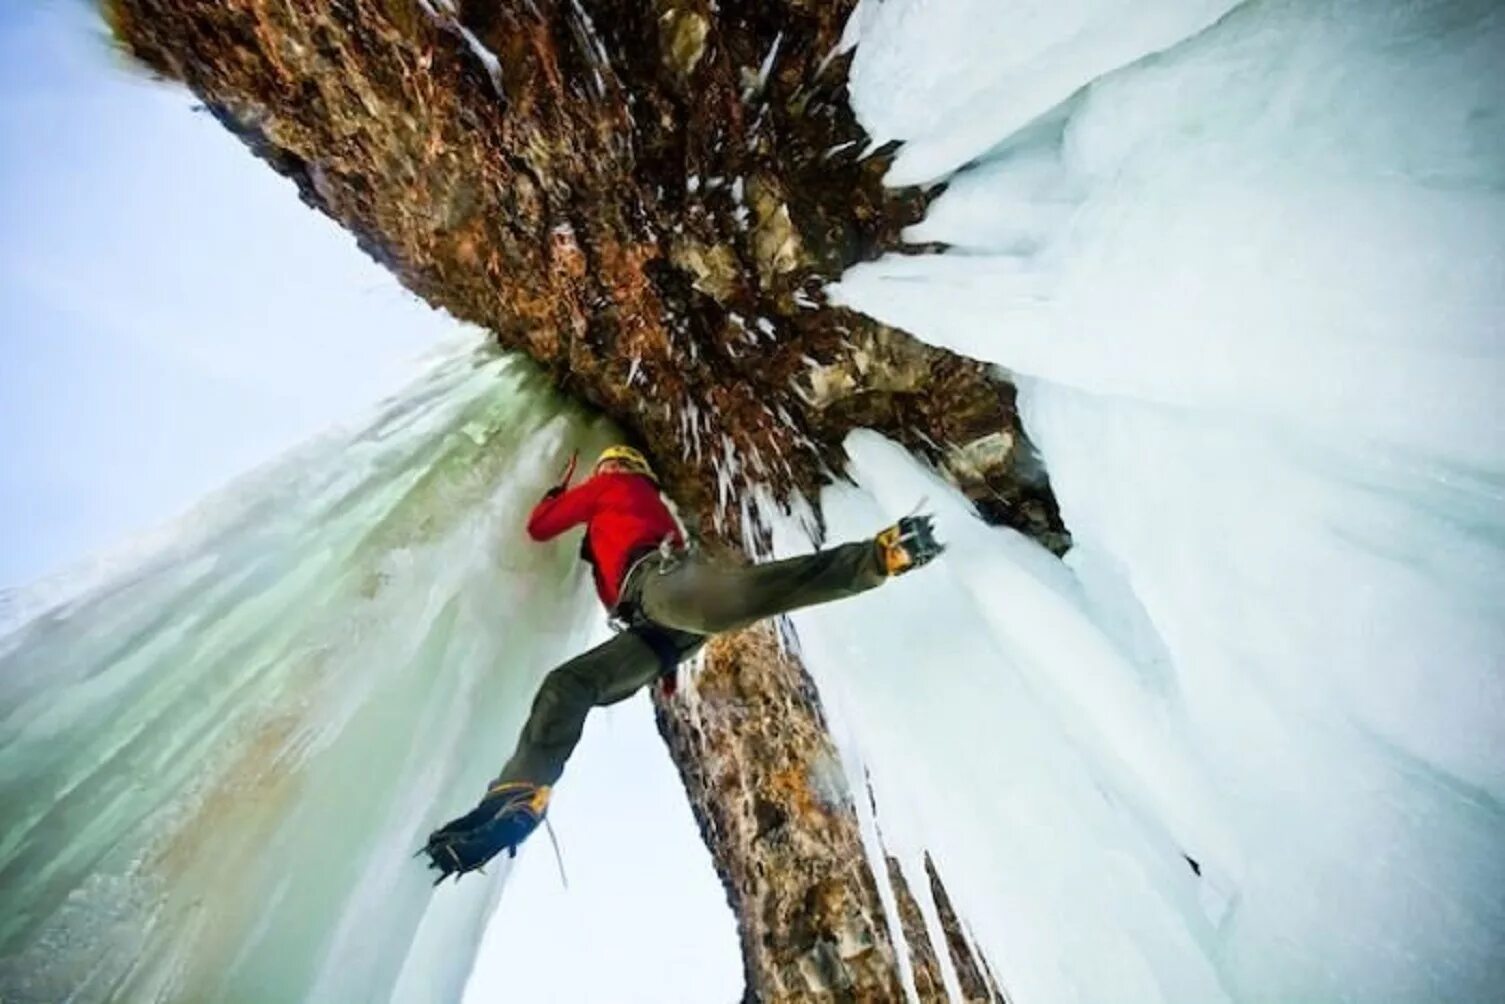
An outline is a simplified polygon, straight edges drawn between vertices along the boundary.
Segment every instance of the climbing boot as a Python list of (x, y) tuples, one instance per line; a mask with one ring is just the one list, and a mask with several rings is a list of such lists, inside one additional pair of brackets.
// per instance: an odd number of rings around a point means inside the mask
[(508, 782), (492, 785), (477, 808), (434, 831), (419, 854), (428, 854), (430, 867), (440, 872), (435, 885), (451, 874), (457, 876), (478, 869), (504, 849), (514, 858), (517, 846), (536, 829), (546, 810), (550, 795), (549, 787), (523, 782)]
[(896, 576), (927, 564), (942, 553), (945, 548), (934, 536), (934, 518), (928, 514), (905, 516), (896, 524), (877, 534), (876, 543), (880, 565), (887, 576)]

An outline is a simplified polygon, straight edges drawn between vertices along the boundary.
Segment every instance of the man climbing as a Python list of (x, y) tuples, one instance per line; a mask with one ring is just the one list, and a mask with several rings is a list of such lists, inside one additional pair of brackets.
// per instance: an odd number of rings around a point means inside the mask
[(577, 459), (573, 456), (558, 485), (549, 490), (530, 515), (528, 531), (533, 540), (546, 541), (579, 524), (586, 525), (581, 556), (592, 565), (599, 596), (621, 630), (615, 637), (553, 670), (542, 683), (513, 754), (474, 810), (432, 832), (423, 851), (442, 878), (478, 869), (503, 849), (512, 853), (542, 820), (555, 782), (581, 736), (589, 709), (621, 701), (658, 677), (668, 676), (712, 635), (745, 627), (763, 618), (857, 594), (933, 560), (944, 548), (935, 539), (930, 515), (908, 516), (872, 538), (780, 561), (744, 566), (712, 559), (695, 547), (686, 547), (676, 521), (663, 502), (654, 472), (639, 451), (619, 444), (603, 451), (590, 478), (571, 489)]

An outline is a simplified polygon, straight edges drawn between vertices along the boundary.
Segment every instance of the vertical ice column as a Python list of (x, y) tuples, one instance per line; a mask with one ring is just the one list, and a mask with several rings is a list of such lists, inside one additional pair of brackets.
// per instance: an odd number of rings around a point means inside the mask
[[(933, 179), (973, 158), (909, 236), (951, 245), (949, 254), (894, 256), (852, 269), (835, 291), (839, 301), (1016, 374), (1027, 430), (1040, 448), (1076, 547), (1054, 574), (1007, 540), (975, 541), (953, 561), (967, 585), (904, 699), (886, 694), (912, 674), (881, 671), (840, 680), (862, 716), (881, 803), (925, 807), (926, 840), (957, 891), (998, 889), (990, 903), (962, 902), (1019, 1000), (1207, 999), (1206, 968), (1235, 1000), (1395, 1001), (1493, 999), (1503, 985), (1505, 798), (1505, 504), (1505, 341), (1505, 96), (1498, 72), (1505, 13), (1485, 0), (1417, 4), (1249, 1), (1198, 32), (1104, 62), (1100, 24), (1116, 5), (989, 4), (986, 11), (889, 2), (861, 26), (853, 102), (882, 137), (911, 141), (906, 163)], [(1122, 656), (1120, 678), (1082, 690), (1083, 669), (1112, 662), (1050, 658), (1069, 649), (1062, 625), (1023, 600), (1025, 571), (1059, 588)], [(966, 769), (993, 779), (987, 800), (946, 799), (953, 734), (923, 732), (927, 704), (969, 722)], [(888, 508), (906, 505), (920, 475), (860, 444), (859, 481)], [(1210, 798), (1143, 767), (1144, 741), (1166, 737), (1214, 792)], [(1010, 100), (1040, 96), (1020, 65), (1076, 68), (1027, 126)], [(837, 635), (831, 668), (850, 666), (870, 651), (860, 635)], [(1198, 859), (1187, 833), (1231, 833), (1232, 850)], [(1131, 700), (1081, 705), (1126, 687)], [(989, 31), (1016, 32), (1000, 56)], [(886, 643), (870, 654), (880, 667), (898, 647)]]
[(357, 432), (331, 434), (233, 485), (177, 524), (162, 544), (8, 634), (0, 660), (0, 800), (6, 806), (0, 843), (0, 995), (9, 1000), (457, 1000), (504, 872), (435, 894), (413, 853), (430, 827), (469, 805), (507, 754), (538, 679), (568, 652), (591, 605), (584, 579), (561, 549), (517, 546), (528, 509), (557, 472), (568, 447), (602, 442), (607, 433), (561, 402), (530, 364), (479, 349), (444, 360)]

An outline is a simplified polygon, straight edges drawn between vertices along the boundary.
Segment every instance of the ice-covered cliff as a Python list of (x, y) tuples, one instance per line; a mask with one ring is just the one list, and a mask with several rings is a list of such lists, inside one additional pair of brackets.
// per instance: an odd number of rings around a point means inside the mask
[[(1149, 12), (1121, 4), (889, 3), (860, 10), (852, 101), (876, 138), (906, 140), (890, 174), (895, 181), (951, 180), (910, 237), (949, 244), (946, 255), (890, 257), (848, 272), (837, 298), (931, 342), (1004, 366), (1019, 383), (1026, 428), (1039, 445), (1075, 546), (1060, 565), (1006, 531), (981, 531), (952, 508), (959, 546), (936, 581), (905, 583), (874, 600), (877, 618), (842, 609), (797, 619), (827, 654), (810, 658), (817, 679), (847, 696), (853, 743), (869, 748), (881, 805), (913, 805), (911, 842), (951, 864), (955, 894), (1019, 1000), (1486, 1001), (1505, 991), (1505, 589), (1505, 119), (1505, 18), (1494, 3), (1166, 3)], [(853, 527), (928, 490), (889, 445), (865, 434), (854, 450), (860, 491), (832, 489), (825, 506), (838, 526)], [(908, 645), (922, 673), (884, 657)]]
[[(191, 83), (250, 145), (416, 289), (543, 361), (555, 382), (621, 419), (665, 464), (689, 522), (728, 545), (789, 551), (867, 533), (927, 496), (953, 546), (943, 562), (861, 599), (794, 616), (786, 653), (766, 634), (727, 639), (657, 712), (741, 923), (750, 994), (772, 999), (988, 998), (995, 983), (1015, 1002), (1487, 1001), (1505, 990), (1505, 420), (1497, 402), (1505, 380), (1505, 19), (1496, 4), (1169, 0), (1163, 4), (864, 0), (847, 20), (791, 2), (757, 15), (684, 0), (630, 10), (620, 3), (289, 5), (117, 0), (117, 27), (142, 57)], [(607, 430), (559, 404), (541, 376), (516, 360), (450, 359), (362, 434), (320, 444), (246, 485), (150, 557), (12, 632), (0, 653), (3, 945), (2, 987), (16, 998), (222, 997), (448, 999), (458, 995), (495, 883), (430, 902), (404, 859), (421, 828), (485, 777), (540, 673), (586, 635), (528, 630), (541, 618), (584, 625), (591, 607), (562, 550), (497, 549), (570, 446), (598, 446)]]

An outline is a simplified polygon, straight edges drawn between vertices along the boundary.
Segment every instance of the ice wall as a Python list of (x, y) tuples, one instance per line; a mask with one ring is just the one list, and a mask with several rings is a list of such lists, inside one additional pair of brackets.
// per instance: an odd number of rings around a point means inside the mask
[(384, 406), (364, 430), (333, 434), (242, 480), (103, 571), (4, 597), (13, 624), (0, 647), (0, 996), (7, 1000), (457, 1001), (506, 869), (434, 893), (412, 853), (432, 826), (470, 806), (505, 755), (540, 678), (589, 634), (590, 587), (567, 548), (506, 547), (572, 446), (602, 446), (608, 431), (565, 406), (531, 365), (466, 345), (441, 356), (420, 382)]
[(928, 492), (958, 544), (940, 567), (848, 607), (796, 618), (812, 666), (852, 745), (871, 765), (886, 838), (933, 851), (962, 910), (1018, 1001), (1485, 1001), (1505, 994), (1505, 463), (1505, 76), (1505, 15), (1495, 3), (1248, 2), (1237, 7), (1166, 3), (1145, 19), (1114, 4), (949, 3), (888, 1), (858, 11), (853, 101), (877, 137), (910, 139), (891, 180), (934, 180), (965, 164), (912, 237), (953, 245), (945, 255), (895, 256), (852, 270), (833, 293), (857, 309), (1011, 370), (1076, 544), (1063, 565), (1008, 532), (984, 530), (888, 444), (860, 435), (851, 444), (862, 489), (827, 493), (835, 535), (863, 533)]

